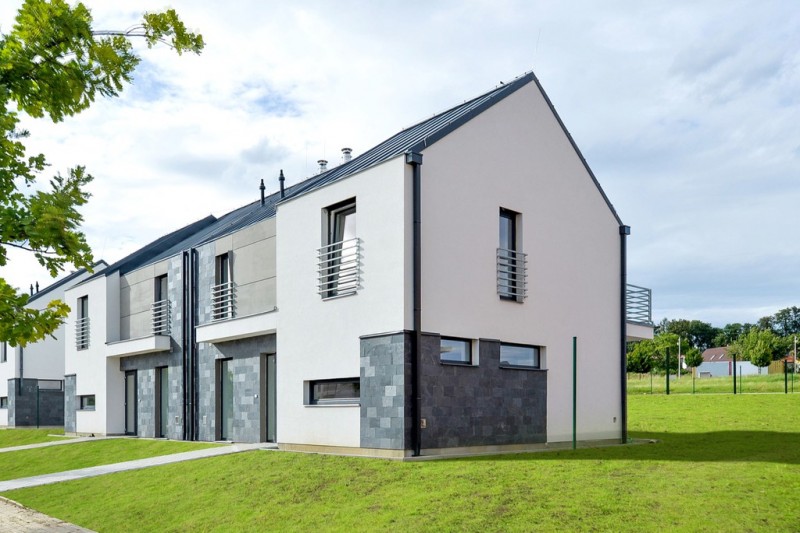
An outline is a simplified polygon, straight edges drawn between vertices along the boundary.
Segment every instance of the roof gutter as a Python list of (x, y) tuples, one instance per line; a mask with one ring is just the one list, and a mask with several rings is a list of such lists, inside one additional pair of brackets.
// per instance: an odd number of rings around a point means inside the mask
[(626, 313), (627, 303), (627, 236), (630, 235), (630, 227), (625, 225), (619, 225), (620, 245), (620, 360), (621, 428), (621, 442), (626, 444), (628, 439), (627, 422), (627, 317)]
[(413, 293), (412, 297), (413, 307), (413, 321), (411, 351), (411, 409), (412, 429), (411, 433), (413, 456), (419, 456), (421, 451), (421, 406), (419, 369), (420, 365), (421, 327), (421, 176), (422, 154), (410, 151), (405, 153), (406, 163), (412, 166), (413, 235)]

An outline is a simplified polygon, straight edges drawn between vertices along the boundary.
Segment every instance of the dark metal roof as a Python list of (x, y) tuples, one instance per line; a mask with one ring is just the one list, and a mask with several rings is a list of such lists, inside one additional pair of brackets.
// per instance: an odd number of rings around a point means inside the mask
[[(43, 297), (59, 288), (67, 285), (81, 275), (87, 272), (86, 268), (81, 268), (60, 280), (37, 292), (29, 298), (28, 303), (32, 302)], [(107, 263), (103, 260), (93, 263), (93, 270), (97, 271), (99, 266), (108, 267)]]
[(290, 199), (378, 164), (382, 163), (407, 152), (418, 152), (431, 145), (468, 121), (535, 79), (534, 73), (530, 72), (507, 83), (499, 86), (475, 98), (407, 128), (348, 162), (295, 185), (286, 190), (286, 199)]

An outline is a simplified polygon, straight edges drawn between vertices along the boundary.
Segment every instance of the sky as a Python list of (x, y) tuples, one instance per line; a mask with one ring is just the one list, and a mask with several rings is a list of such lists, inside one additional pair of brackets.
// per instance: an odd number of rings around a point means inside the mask
[[(730, 322), (753, 322), (782, 308), (800, 304), (800, 14), (796, 1), (569, 1), (495, 0), (274, 1), (150, 0), (84, 0), (93, 13), (95, 29), (125, 29), (136, 23), (142, 12), (174, 7), (189, 28), (202, 33), (208, 45), (200, 56), (178, 56), (163, 45), (149, 50), (141, 42), (136, 45), (142, 59), (133, 82), (118, 99), (98, 101), (88, 111), (59, 123), (27, 119), (29, 150), (46, 154), (51, 166), (41, 179), (81, 164), (94, 176), (83, 228), (96, 257), (111, 263), (164, 234), (210, 214), (219, 215), (257, 199), (260, 178), (274, 191), (282, 168), (290, 185), (316, 173), (318, 158), (338, 164), (345, 145), (357, 155), (404, 128), (533, 69), (624, 223), (633, 228), (628, 243), (628, 281), (652, 289), (654, 319), (699, 319), (720, 327)], [(0, 274), (14, 286), (47, 285), (52, 281), (28, 254), (14, 251)], [(0, 2), (0, 34), (11, 30), (19, 0)]]

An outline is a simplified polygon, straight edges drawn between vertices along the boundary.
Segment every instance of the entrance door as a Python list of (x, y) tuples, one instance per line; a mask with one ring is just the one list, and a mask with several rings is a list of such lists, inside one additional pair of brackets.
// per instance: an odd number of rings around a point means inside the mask
[(233, 426), (233, 371), (231, 358), (219, 361), (219, 378), (218, 382), (219, 390), (219, 415), (220, 427), (219, 432), (220, 440), (232, 440)]
[(125, 374), (125, 435), (137, 435), (137, 386), (136, 371), (127, 371)]
[(168, 367), (158, 367), (155, 369), (156, 375), (156, 436), (162, 438), (166, 438), (167, 436), (169, 417), (169, 390)]
[(266, 369), (262, 374), (263, 383), (265, 384), (261, 394), (265, 397), (265, 402), (261, 403), (265, 419), (261, 421), (266, 430), (262, 433), (263, 440), (270, 442), (276, 442), (276, 406), (277, 402), (276, 385), (276, 354), (268, 354), (261, 360)]

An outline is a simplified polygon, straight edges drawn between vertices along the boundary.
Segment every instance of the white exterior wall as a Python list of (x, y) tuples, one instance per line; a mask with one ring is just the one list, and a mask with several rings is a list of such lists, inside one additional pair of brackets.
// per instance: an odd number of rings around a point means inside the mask
[[(279, 442), (356, 447), (360, 445), (360, 410), (358, 406), (322, 407), (304, 405), (304, 381), (320, 379), (358, 377), (360, 373), (360, 335), (403, 330), (407, 291), (404, 286), (407, 264), (404, 242), (411, 235), (405, 232), (407, 185), (404, 159), (400, 157), (280, 205), (277, 216), (277, 285), (278, 307), (277, 366), (277, 438)], [(317, 269), (316, 250), (322, 245), (322, 209), (352, 197), (356, 198), (357, 235), (362, 239), (362, 287), (356, 295), (323, 301), (317, 291)]]
[[(8, 397), (8, 380), (13, 378), (18, 377), (18, 361), (17, 348), (11, 347), (10, 344), (7, 348), (7, 361), (3, 363), (0, 363), (0, 397)], [(0, 427), (4, 427), (8, 425), (8, 409), (0, 409)]]
[[(96, 407), (94, 411), (76, 411), (76, 429), (78, 433), (115, 434), (124, 433), (124, 414), (123, 397), (124, 375), (119, 369), (119, 358), (106, 358), (106, 342), (119, 340), (119, 299), (120, 289), (119, 274), (115, 272), (107, 276), (102, 276), (67, 291), (65, 298), (72, 309), (68, 317), (65, 338), (66, 348), (65, 375), (76, 374), (76, 407), (79, 407), (79, 396), (95, 394)], [(76, 303), (78, 298), (85, 295), (89, 297), (90, 338), (88, 349), (77, 350), (75, 340), (75, 323), (77, 318)]]
[[(578, 439), (619, 438), (621, 430), (619, 358), (620, 342), (620, 248), (619, 225), (534, 83), (530, 83), (422, 152), (422, 329), (448, 336), (497, 339), (506, 342), (544, 346), (543, 368), (548, 369), (548, 442), (572, 440), (572, 336), (578, 336)], [(522, 214), (517, 228), (522, 251), (528, 254), (528, 297), (523, 304), (500, 300), (496, 290), (496, 251), (499, 239), (499, 209), (503, 207)]]

